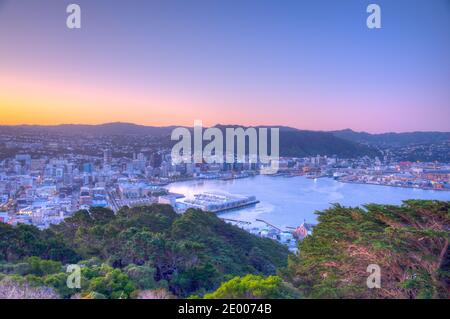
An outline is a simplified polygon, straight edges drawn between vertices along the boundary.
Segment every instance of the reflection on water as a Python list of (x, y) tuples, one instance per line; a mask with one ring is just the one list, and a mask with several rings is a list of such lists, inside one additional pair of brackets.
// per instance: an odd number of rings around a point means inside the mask
[(254, 222), (256, 218), (265, 220), (281, 227), (289, 226), (294, 227), (299, 225), (305, 220), (309, 222), (315, 222), (316, 218), (315, 211), (328, 208), (332, 202), (348, 206), (356, 206), (368, 203), (397, 204), (406, 199), (427, 199), (450, 200), (450, 192), (425, 190), (384, 186), (341, 183), (329, 178), (322, 178), (315, 180), (308, 179), (304, 177), (294, 177), (290, 178), (280, 177), (261, 176), (226, 181), (218, 180), (202, 180), (174, 183), (166, 186), (171, 192), (180, 193), (190, 197), (198, 193), (210, 191), (218, 191), (232, 194), (253, 195), (261, 202), (254, 206), (222, 213), (221, 217)]

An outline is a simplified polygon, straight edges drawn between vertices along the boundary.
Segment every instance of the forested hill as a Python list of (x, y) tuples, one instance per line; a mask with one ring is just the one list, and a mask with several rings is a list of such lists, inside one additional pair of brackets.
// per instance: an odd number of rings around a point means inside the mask
[[(335, 155), (342, 158), (353, 158), (363, 156), (369, 156), (371, 157), (380, 156), (381, 154), (377, 149), (360, 143), (340, 138), (331, 133), (325, 132), (305, 130), (301, 130), (294, 128), (282, 126), (254, 126), (258, 133), (260, 128), (268, 128), (268, 150), (270, 151), (271, 140), (270, 133), (271, 128), (279, 128), (279, 151), (281, 156), (290, 157), (304, 157), (320, 155), (323, 156), (331, 156)], [(222, 132), (226, 137), (226, 129), (240, 127), (235, 125), (216, 125)], [(248, 127), (243, 128), (248, 130)]]
[[(214, 214), (190, 209), (186, 214), (178, 215), (168, 205), (156, 205), (121, 210), (116, 216), (108, 209), (95, 209), (80, 211), (60, 224), (44, 231), (25, 225), (12, 226), (0, 223), (0, 298), (182, 298), (186, 297), (211, 298), (450, 298), (450, 202), (410, 200), (399, 206), (370, 204), (360, 209), (336, 205), (317, 213), (319, 222), (311, 234), (300, 243), (300, 256), (289, 255), (286, 248), (269, 239), (258, 238), (234, 226), (225, 223)], [(77, 263), (82, 266), (82, 289), (67, 288), (65, 266), (69, 263)], [(368, 265), (377, 265), (380, 270), (380, 288), (367, 288)]]
[[(305, 239), (300, 246), (300, 257), (290, 257), (288, 269), (285, 273), (285, 278), (301, 291), (303, 295), (314, 298), (450, 298), (450, 252), (449, 248), (450, 230), (450, 202), (426, 201), (409, 200), (401, 206), (367, 204), (365, 208), (347, 208), (337, 205), (318, 214), (319, 223), (314, 229), (313, 235)], [(381, 273), (381, 288), (368, 289), (366, 282), (369, 275), (366, 268), (372, 264), (379, 265)]]
[(276, 273), (276, 269), (287, 264), (288, 249), (269, 239), (263, 239), (222, 221), (214, 214), (197, 210), (190, 210), (182, 215), (177, 215), (169, 205), (154, 205), (144, 207), (124, 208), (115, 215), (109, 209), (93, 208), (89, 211), (80, 211), (60, 224), (44, 231), (40, 231), (33, 226), (20, 225), (16, 227), (0, 223), (0, 265), (0, 272), (23, 275), (43, 285), (48, 284), (57, 288), (61, 296), (68, 297), (74, 293), (65, 287), (63, 264), (78, 262), (85, 266), (82, 289), (76, 292), (85, 296), (93, 293), (108, 297), (131, 297), (133, 292), (161, 289), (180, 297), (186, 297), (193, 293), (201, 294), (214, 289), (223, 281), (237, 275), (253, 274), (272, 275)]

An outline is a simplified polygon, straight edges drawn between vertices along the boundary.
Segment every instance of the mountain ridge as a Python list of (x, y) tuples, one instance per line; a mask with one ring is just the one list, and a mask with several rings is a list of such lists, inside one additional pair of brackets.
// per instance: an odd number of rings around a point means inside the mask
[[(321, 155), (344, 157), (350, 158), (367, 155), (372, 157), (381, 155), (378, 148), (383, 146), (398, 147), (419, 144), (430, 144), (450, 141), (450, 132), (425, 132), (383, 133), (373, 134), (365, 132), (357, 132), (350, 129), (335, 131), (324, 131), (304, 130), (287, 126), (271, 125), (246, 126), (217, 124), (209, 127), (217, 127), (224, 132), (227, 127), (235, 128), (240, 127), (247, 128), (252, 127), (257, 128), (280, 128), (280, 156), (301, 157)], [(149, 136), (158, 138), (166, 145), (170, 146), (173, 142), (169, 138), (173, 129), (180, 126), (149, 126), (123, 122), (114, 122), (101, 124), (71, 124), (49, 125), (0, 125), (0, 134), (54, 134), (79, 136), (86, 135), (93, 137), (114, 136)], [(182, 126), (191, 130), (193, 127)]]
[(398, 133), (393, 132), (379, 133), (373, 134), (365, 132), (357, 132), (350, 129), (343, 129), (345, 130), (331, 131), (331, 133), (338, 137), (355, 142), (369, 144), (375, 146), (405, 146), (413, 144), (426, 144), (440, 142), (450, 142), (450, 132), (430, 131), (418, 131)]
[[(192, 126), (178, 125), (168, 125), (162, 126), (138, 124), (134, 123), (117, 121), (118, 122), (109, 122), (98, 124), (78, 124), (66, 123), (51, 125), (29, 124), (22, 124), (12, 125), (0, 124), (0, 129), (13, 128), (45, 129), (51, 129), (55, 130), (65, 128), (122, 128), (126, 127), (130, 128), (163, 129), (172, 129), (178, 127), (183, 127), (192, 128)], [(204, 128), (211, 127), (237, 127), (250, 128), (248, 127), (260, 128), (264, 127), (269, 128), (279, 128), (282, 130), (289, 130), (315, 132), (324, 132), (338, 135), (351, 134), (363, 136), (380, 136), (393, 135), (416, 134), (450, 134), (450, 131), (415, 131), (395, 132), (371, 133), (364, 131), (357, 131), (350, 128), (347, 128), (339, 130), (315, 130), (305, 129), (281, 125), (249, 125), (227, 124), (218, 123), (211, 126), (204, 126)]]
[[(380, 153), (371, 147), (337, 137), (328, 132), (301, 130), (285, 126), (252, 126), (256, 128), (264, 127), (271, 128), (275, 127), (280, 129), (280, 156), (299, 157), (322, 155), (330, 156), (335, 155), (341, 157), (354, 157), (367, 155), (372, 156), (376, 156)], [(174, 142), (169, 137), (175, 126), (167, 126), (161, 127), (147, 126), (128, 123), (117, 122), (98, 125), (66, 124), (53, 126), (0, 126), (0, 133), (6, 133), (13, 134), (17, 133), (34, 134), (50, 134), (73, 135), (75, 136), (86, 135), (97, 137), (118, 135), (123, 136), (152, 136), (160, 139), (162, 143), (168, 147), (173, 146)], [(223, 133), (227, 127), (243, 127), (238, 125), (226, 125), (218, 124), (212, 127), (218, 127)], [(187, 128), (192, 130), (192, 126)]]

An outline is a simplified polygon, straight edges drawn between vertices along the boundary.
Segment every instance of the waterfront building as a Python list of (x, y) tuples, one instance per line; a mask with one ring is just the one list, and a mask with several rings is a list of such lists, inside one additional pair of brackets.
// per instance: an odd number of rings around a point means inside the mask
[(255, 196), (249, 196), (227, 195), (218, 193), (208, 192), (199, 194), (195, 194), (193, 199), (184, 199), (180, 201), (188, 208), (196, 208), (201, 209), (205, 211), (216, 212), (239, 208), (258, 203), (258, 200), (256, 200)]

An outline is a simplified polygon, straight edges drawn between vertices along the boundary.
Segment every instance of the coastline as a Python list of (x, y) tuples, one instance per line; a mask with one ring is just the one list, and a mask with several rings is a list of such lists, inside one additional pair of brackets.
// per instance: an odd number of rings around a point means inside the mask
[(410, 186), (392, 185), (386, 184), (368, 183), (360, 182), (346, 181), (338, 180), (339, 179), (335, 180), (342, 183), (352, 184), (369, 185), (379, 186), (392, 187), (398, 188), (413, 189), (427, 191), (435, 191), (446, 192), (450, 192), (450, 189), (441, 189), (427, 188)]
[[(309, 177), (302, 175), (286, 175), (283, 173), (279, 173), (272, 175), (263, 175), (270, 177), (281, 177), (285, 178), (287, 177), (291, 178), (298, 177), (304, 177), (308, 179), (312, 180), (316, 178), (325, 178), (332, 179), (341, 183), (348, 184), (372, 185), (377, 186), (391, 187), (429, 191), (450, 192), (450, 189), (442, 189), (428, 188), (409, 186), (395, 185), (385, 184), (369, 183), (354, 181), (345, 181), (337, 179), (327, 176)], [(243, 177), (222, 179), (222, 178), (207, 179), (195, 178), (194, 177), (186, 178), (174, 181), (170, 181), (163, 185), (163, 187), (167, 186), (171, 184), (175, 184), (180, 182), (195, 181), (215, 180), (222, 181), (232, 181), (240, 179), (245, 179), (261, 175), (260, 173), (255, 175), (251, 175)]]

